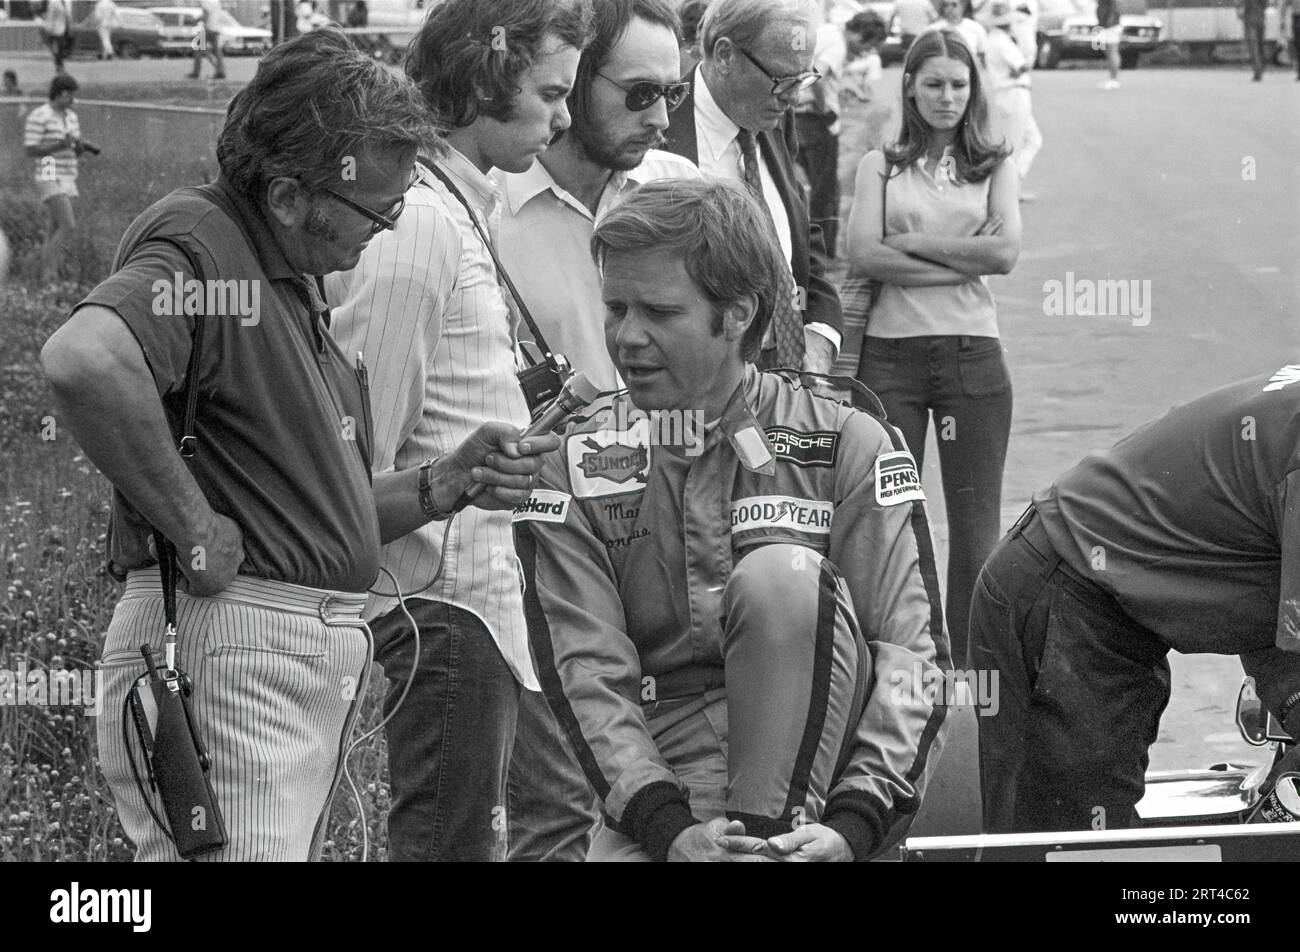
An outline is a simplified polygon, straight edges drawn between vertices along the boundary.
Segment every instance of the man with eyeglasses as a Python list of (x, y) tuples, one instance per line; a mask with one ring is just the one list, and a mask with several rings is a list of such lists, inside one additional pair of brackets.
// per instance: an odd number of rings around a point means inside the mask
[(821, 228), (810, 220), (808, 204), (794, 171), (798, 142), (792, 108), (802, 92), (820, 81), (812, 62), (820, 13), (815, 0), (713, 0), (700, 26), (703, 60), (690, 77), (691, 91), (670, 121), (665, 148), (694, 162), (705, 175), (743, 182), (763, 202), (772, 219), (784, 260), (790, 261), (790, 273), (784, 277), (790, 293), (780, 296), (759, 364), (761, 368), (781, 366), (821, 373), (829, 373), (841, 342), (842, 319), (837, 291), (827, 278), (826, 246)]
[[(212, 761), (211, 779), (229, 841), (210, 861), (304, 861), (319, 851), (343, 741), (364, 689), (370, 654), (361, 612), (380, 565), (380, 545), (426, 521), (416, 469), (371, 474), (372, 435), (363, 366), (354, 350), (344, 352), (330, 340), (327, 310), (318, 293), (318, 276), (357, 264), (381, 216), (396, 216), (418, 152), (434, 138), (415, 86), (361, 54), (337, 30), (324, 30), (278, 46), (263, 58), (250, 84), (233, 99), (216, 147), (221, 176), (211, 185), (178, 189), (143, 212), (123, 235), (113, 274), (89, 293), (41, 352), (61, 423), (114, 486), (108, 541), (109, 572), (126, 583), (105, 638), (96, 747), (119, 816), (142, 861), (179, 860), (170, 832), (152, 819), (162, 804), (134, 772), (145, 752), (124, 738), (123, 703), (134, 681), (147, 673), (142, 644), (164, 644), (164, 598), (153, 529), (175, 547), (182, 591), (176, 595), (177, 665), (192, 678), (195, 728)], [(477, 504), (503, 509), (524, 500), (540, 461), (519, 449), (516, 429), (500, 423), (481, 428), (440, 467), (431, 493), (446, 506), (477, 479), (495, 486)], [(188, 394), (195, 398), (195, 451), (187, 466), (176, 446)], [(531, 441), (534, 453), (558, 446), (554, 437)], [(186, 307), (178, 314), (169, 303), (184, 292)], [(159, 650), (148, 665), (164, 664)]]
[[(493, 168), (523, 173), (569, 123), (566, 101), (590, 26), (589, 0), (449, 0), (432, 10), (408, 51), (405, 70), (417, 82), (429, 111), (446, 130), (442, 153), (423, 156), (397, 228), (376, 236), (355, 269), (329, 278), (325, 291), (335, 307), (334, 333), (346, 353), (363, 352), (371, 365), (376, 432), (375, 471), (416, 470), (435, 486), (458, 445), (489, 420), (526, 427), (530, 415), (516, 376), (519, 318), (492, 256), (501, 214), (499, 189), (487, 174)], [(390, 859), (404, 861), (494, 861), (506, 859), (508, 844), (507, 770), (515, 741), (520, 695), (540, 689), (531, 663), (509, 513), (466, 509), (447, 523), (452, 501), (430, 497), (425, 512), (434, 521), (385, 547), (382, 564), (394, 575), (419, 630), (417, 640), (387, 578), (367, 608), (389, 689), (384, 707), (393, 798), (388, 822)], [(558, 761), (566, 756), (557, 737), (542, 755)]]

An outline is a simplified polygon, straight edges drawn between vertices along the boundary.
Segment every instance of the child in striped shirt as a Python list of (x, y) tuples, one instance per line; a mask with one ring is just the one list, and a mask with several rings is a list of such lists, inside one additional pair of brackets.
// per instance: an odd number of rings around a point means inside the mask
[(38, 193), (50, 210), (53, 226), (42, 247), (40, 276), (43, 283), (56, 278), (63, 248), (76, 228), (71, 199), (77, 196), (78, 156), (86, 151), (97, 154), (98, 148), (82, 140), (78, 118), (72, 107), (78, 84), (69, 74), (59, 73), (51, 81), (48, 103), (33, 110), (26, 120), (24, 142), (26, 154), (36, 159), (34, 175)]

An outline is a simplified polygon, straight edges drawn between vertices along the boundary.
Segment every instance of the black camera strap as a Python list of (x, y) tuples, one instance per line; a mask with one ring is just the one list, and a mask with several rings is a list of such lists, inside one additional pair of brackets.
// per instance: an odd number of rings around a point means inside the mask
[[(479, 221), (478, 217), (461, 191), (446, 172), (430, 160), (421, 157), (421, 161), (429, 169), (456, 198), (465, 209), (475, 229), (483, 243), (487, 248), (500, 278), (514, 300), (538, 347), (544, 355), (544, 361), (552, 366), (556, 363), (553, 354), (540, 329), (536, 324), (522, 296), (517, 289), (500, 259), (489, 236)], [(531, 366), (536, 364), (525, 350), (524, 355)]]
[[(199, 389), (198, 382), (205, 317), (201, 310), (196, 316), (185, 380), (185, 395), (181, 434), (178, 444), (179, 455), (188, 462), (196, 455), (198, 444), (195, 425)], [(176, 594), (179, 573), (175, 546), (155, 527), (153, 536), (163, 591), (164, 616), (169, 642), (175, 643), (177, 623)], [(186, 258), (191, 267), (195, 279), (204, 284), (202, 267), (193, 252), (181, 242), (167, 236), (154, 236), (148, 241), (162, 241), (178, 249)], [(172, 668), (174, 659), (168, 657), (168, 667)]]

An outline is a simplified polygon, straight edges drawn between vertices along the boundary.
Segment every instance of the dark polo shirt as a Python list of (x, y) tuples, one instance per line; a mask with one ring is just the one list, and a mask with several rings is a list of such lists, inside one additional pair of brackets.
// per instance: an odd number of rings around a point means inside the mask
[[(185, 298), (199, 289), (194, 284), (176, 293), (177, 272), (185, 282), (195, 275), (178, 242), (191, 251), (214, 290), (203, 287), (206, 314), (198, 376), (197, 457), (190, 462), (196, 482), (215, 511), (233, 519), (243, 531), (246, 557), (239, 574), (321, 588), (359, 593), (373, 583), (379, 564), (379, 529), (370, 478), (369, 405), (353, 356), (345, 358), (327, 332), (328, 312), (312, 280), (292, 270), (257, 210), (220, 180), (216, 185), (178, 189), (143, 212), (125, 232), (110, 276), (80, 303), (104, 306), (119, 314), (139, 342), (174, 431), (179, 432), (183, 407), (182, 394), (196, 321), (186, 313)], [(151, 531), (134, 506), (114, 490), (108, 555), (115, 574), (154, 563), (146, 545)], [(112, 426), (113, 408), (104, 407), (105, 425)]]
[(1300, 658), (1300, 588), (1300, 364), (1224, 387), (1167, 413), (1103, 452), (1090, 456), (1033, 500), (1055, 549), (1077, 571), (1115, 596), (1128, 615), (1180, 652), (1242, 653), (1287, 646), (1295, 662)]

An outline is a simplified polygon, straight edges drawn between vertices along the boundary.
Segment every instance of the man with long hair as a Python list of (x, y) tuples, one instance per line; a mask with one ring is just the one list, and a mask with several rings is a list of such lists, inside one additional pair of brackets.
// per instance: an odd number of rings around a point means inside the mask
[[(355, 269), (325, 282), (330, 301), (336, 305), (333, 331), (347, 353), (365, 353), (375, 386), (376, 470), (425, 471), (435, 484), (451, 450), (487, 420), (505, 420), (522, 429), (530, 417), (516, 374), (519, 320), (492, 257), (501, 215), (501, 196), (488, 171), (525, 172), (569, 122), (566, 100), (591, 23), (587, 0), (448, 0), (431, 11), (408, 51), (405, 69), (419, 87), (427, 112), (446, 132), (442, 149), (422, 156), (399, 228), (375, 237)], [(387, 580), (368, 608), (389, 690), (384, 706), (393, 797), (389, 818), (390, 858), (409, 861), (505, 859), (508, 840), (507, 770), (516, 736), (520, 690), (539, 690), (529, 654), (509, 513), (464, 510), (448, 526), (449, 503), (429, 499), (427, 513), (434, 521), (386, 547), (382, 562), (408, 597), (404, 610)], [(565, 757), (557, 742), (537, 756)], [(413, 639), (407, 609), (420, 630)]]

